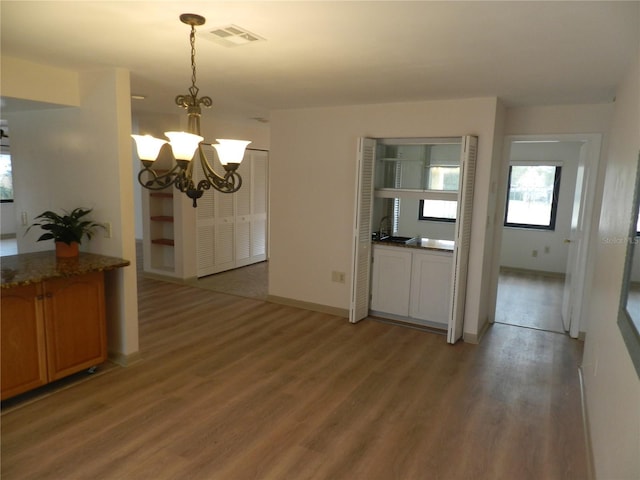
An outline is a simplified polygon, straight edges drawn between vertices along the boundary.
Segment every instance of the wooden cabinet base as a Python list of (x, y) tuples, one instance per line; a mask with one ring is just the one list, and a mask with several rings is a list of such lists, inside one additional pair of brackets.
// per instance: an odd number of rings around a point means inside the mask
[(42, 302), (39, 284), (32, 284), (8, 289), (2, 290), (1, 301), (1, 398), (4, 399), (46, 384), (48, 380), (46, 365), (46, 353), (44, 323), (42, 308)]
[(72, 277), (49, 280), (39, 283), (5, 289), (1, 289), (1, 375), (1, 398), (5, 399), (104, 362), (106, 358), (106, 329), (104, 295), (104, 272), (93, 272)]

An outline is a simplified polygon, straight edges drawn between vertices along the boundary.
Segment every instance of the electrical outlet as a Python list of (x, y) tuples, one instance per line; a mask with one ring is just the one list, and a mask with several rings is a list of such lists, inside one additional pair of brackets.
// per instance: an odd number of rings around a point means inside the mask
[(332, 271), (332, 281), (338, 283), (345, 283), (345, 272)]
[(544, 252), (545, 254), (549, 254), (550, 252), (550, 248), (549, 246), (545, 246), (544, 248)]
[(22, 226), (27, 226), (28, 224), (28, 218), (27, 213), (28, 212), (24, 211), (22, 212), (21, 213), (21, 222)]
[(112, 223), (110, 222), (105, 222), (103, 223), (104, 229), (104, 238), (112, 238)]
[(533, 250), (532, 253), (532, 257), (537, 257), (538, 255), (538, 250)]

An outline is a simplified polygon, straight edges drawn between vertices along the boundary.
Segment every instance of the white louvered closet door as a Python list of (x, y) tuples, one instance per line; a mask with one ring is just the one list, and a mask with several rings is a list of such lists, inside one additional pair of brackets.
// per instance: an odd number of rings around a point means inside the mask
[(214, 214), (215, 210), (214, 205), (214, 193), (208, 190), (198, 201), (198, 206), (196, 210), (197, 226), (197, 277), (208, 275), (214, 272), (215, 265), (214, 244), (215, 233)]
[[(197, 268), (196, 273), (198, 277), (207, 275), (214, 273), (215, 265), (215, 247), (215, 198), (213, 189), (204, 192), (202, 197), (198, 201), (198, 205), (196, 209), (196, 227), (197, 233), (196, 242)], [(193, 165), (194, 171), (193, 173), (196, 183), (204, 178), (199, 160)], [(207, 149), (207, 158), (212, 165), (216, 165), (212, 147)]]
[(351, 297), (349, 313), (349, 322), (355, 323), (363, 319), (368, 315), (369, 309), (371, 248), (371, 224), (373, 201), (373, 187), (374, 167), (376, 140), (369, 138), (361, 138), (359, 143), (356, 191), (356, 201), (354, 217), (354, 231), (352, 256), (353, 262), (352, 268)]
[(243, 161), (238, 170), (243, 180), (243, 185), (239, 191), (234, 194), (236, 203), (235, 214), (235, 267), (245, 266), (251, 263), (251, 202), (253, 182), (253, 160), (251, 152), (247, 152)]
[(473, 196), (475, 177), (478, 138), (473, 136), (464, 136), (463, 141), (463, 147), (461, 155), (461, 169), (457, 217), (455, 233), (455, 244), (453, 258), (453, 268), (451, 302), (451, 316), (449, 320), (447, 341), (453, 344), (463, 336), (463, 325), (465, 310), (467, 277), (471, 239), (471, 231)]
[[(197, 222), (197, 276), (200, 277), (266, 260), (267, 214), (267, 183), (268, 151), (247, 150), (239, 171), (243, 179), (242, 187), (237, 193), (227, 194), (212, 190), (206, 191), (198, 201)], [(223, 171), (213, 148), (206, 146), (207, 158), (217, 172)], [(198, 165), (194, 174), (199, 181), (203, 176)]]
[(268, 191), (267, 175), (268, 171), (268, 152), (264, 151), (253, 151), (252, 154), (252, 210), (251, 233), (251, 256), (252, 262), (257, 262), (266, 260), (267, 256), (267, 213)]

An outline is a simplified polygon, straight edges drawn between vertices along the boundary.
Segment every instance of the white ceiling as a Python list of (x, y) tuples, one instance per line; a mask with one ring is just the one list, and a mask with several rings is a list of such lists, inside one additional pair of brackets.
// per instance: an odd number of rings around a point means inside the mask
[[(308, 1), (296, 2), (120, 1), (0, 1), (1, 54), (70, 68), (123, 67), (131, 71), (132, 93), (146, 95), (146, 101), (133, 101), (133, 110), (176, 112), (175, 95), (186, 94), (191, 82), (189, 28), (178, 20), (181, 13), (197, 13), (207, 18), (207, 24), (199, 28), (196, 43), (197, 80), (201, 95), (211, 95), (218, 115), (233, 118), (269, 117), (269, 112), (274, 109), (490, 96), (500, 96), (509, 106), (612, 102), (616, 85), (638, 54), (640, 13), (639, 2), (585, 1), (551, 2), (529, 1), (494, 2)], [(207, 39), (209, 29), (235, 23), (267, 40), (231, 49)]]

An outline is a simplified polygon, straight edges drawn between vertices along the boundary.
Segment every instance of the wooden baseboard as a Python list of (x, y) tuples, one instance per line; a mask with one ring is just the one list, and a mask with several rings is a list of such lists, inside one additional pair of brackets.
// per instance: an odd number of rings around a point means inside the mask
[(338, 308), (316, 303), (302, 301), (289, 298), (272, 295), (268, 295), (266, 300), (271, 303), (280, 304), (328, 314), (342, 317), (349, 318), (349, 313), (347, 309)]
[(581, 406), (582, 411), (583, 427), (585, 439), (585, 443), (587, 463), (587, 480), (595, 480), (595, 476), (594, 461), (591, 438), (588, 413), (584, 380), (584, 374), (581, 366), (578, 370), (580, 390)]
[(138, 362), (142, 361), (142, 356), (139, 351), (131, 354), (125, 354), (118, 352), (108, 352), (108, 359), (112, 362), (116, 364), (121, 366), (126, 367)]
[(142, 274), (145, 278), (156, 280), (163, 281), (170, 283), (185, 285), (194, 285), (195, 282), (197, 282), (197, 277), (182, 278), (176, 277), (170, 275), (166, 275), (144, 271)]
[(478, 344), (481, 342), (482, 338), (485, 334), (492, 323), (487, 320), (477, 334), (467, 333), (463, 333), (463, 340), (465, 343)]

